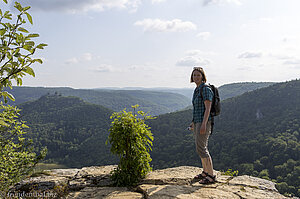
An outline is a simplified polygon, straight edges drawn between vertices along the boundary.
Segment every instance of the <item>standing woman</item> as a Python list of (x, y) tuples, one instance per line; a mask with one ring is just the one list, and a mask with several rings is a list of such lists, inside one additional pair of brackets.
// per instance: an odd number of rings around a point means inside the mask
[(202, 164), (203, 168), (203, 172), (195, 177), (196, 179), (200, 179), (199, 184), (208, 184), (216, 182), (216, 177), (213, 172), (213, 166), (212, 159), (207, 148), (209, 135), (211, 134), (211, 121), (210, 112), (213, 96), (214, 95), (211, 89), (207, 86), (205, 86), (206, 80), (206, 76), (202, 67), (194, 67), (193, 71), (191, 75), (191, 83), (195, 81), (196, 87), (194, 91), (192, 100), (193, 108), (193, 118), (191, 126), (194, 132), (195, 142), (196, 146), (196, 150), (201, 159)]

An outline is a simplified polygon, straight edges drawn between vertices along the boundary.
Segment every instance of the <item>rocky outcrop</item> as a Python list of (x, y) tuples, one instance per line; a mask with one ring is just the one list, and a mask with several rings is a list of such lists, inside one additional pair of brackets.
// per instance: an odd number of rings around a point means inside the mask
[(121, 198), (126, 199), (151, 199), (186, 198), (190, 199), (197, 198), (217, 198), (215, 199), (224, 198), (236, 199), (247, 198), (264, 198), (281, 199), (285, 198), (283, 195), (279, 194), (275, 187), (274, 183), (266, 180), (249, 176), (238, 176), (234, 177), (230, 176), (222, 175), (221, 172), (215, 171), (217, 175), (217, 183), (208, 185), (202, 185), (193, 179), (194, 176), (202, 172), (202, 168), (188, 166), (184, 166), (160, 170), (156, 170), (150, 173), (138, 186), (130, 188), (122, 187), (113, 187), (109, 177), (110, 173), (116, 166), (101, 166), (97, 167), (85, 167), (81, 169), (58, 169), (50, 170), (49, 175), (45, 175), (24, 180), (15, 187), (15, 193), (20, 192), (30, 192), (37, 191), (40, 193), (50, 192), (58, 198), (102, 198), (117, 199)]

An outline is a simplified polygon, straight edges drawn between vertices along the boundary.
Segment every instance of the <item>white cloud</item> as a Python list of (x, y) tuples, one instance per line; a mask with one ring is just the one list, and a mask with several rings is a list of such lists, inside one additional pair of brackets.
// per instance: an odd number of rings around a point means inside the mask
[(76, 64), (80, 62), (85, 62), (90, 61), (92, 60), (94, 56), (90, 53), (85, 53), (80, 56), (78, 57), (73, 57), (69, 59), (68, 58), (65, 62), (65, 64)]
[(152, 0), (152, 4), (155, 4), (165, 2), (167, 0)]
[(90, 53), (85, 53), (82, 55), (82, 59), (86, 61), (91, 61), (93, 59), (93, 55)]
[(178, 61), (176, 63), (177, 66), (201, 66), (210, 64), (211, 61), (209, 59), (203, 58), (206, 56), (215, 55), (215, 53), (211, 52), (204, 52), (200, 50), (195, 49), (193, 50), (189, 50), (185, 52), (185, 56)]
[(114, 72), (114, 70), (112, 66), (111, 65), (103, 64), (101, 65), (97, 67), (95, 67), (97, 68), (93, 71), (102, 73), (109, 72)]
[(137, 71), (141, 71), (146, 72), (144, 71), (150, 72), (150, 73), (154, 71), (159, 71), (157, 70), (161, 71), (162, 69), (161, 65), (160, 67), (159, 64), (155, 63), (145, 63), (143, 64), (133, 65), (129, 66), (127, 70), (128, 72)]
[(211, 5), (217, 5), (230, 4), (234, 4), (239, 5), (243, 4), (241, 2), (241, 0), (203, 0), (203, 4), (204, 6)]
[[(81, 12), (96, 11), (96, 12), (103, 11), (107, 9), (127, 9), (131, 11), (136, 11), (136, 10), (141, 3), (141, 0), (30, 0), (30, 6), (31, 6), (33, 10), (52, 11), (59, 11), (73, 13)], [(22, 0), (19, 1), (24, 5), (28, 4), (28, 1)]]
[(189, 21), (183, 21), (179, 19), (175, 19), (170, 21), (166, 21), (159, 19), (143, 19), (145, 20), (135, 22), (134, 25), (138, 26), (142, 26), (144, 27), (144, 31), (149, 32), (184, 32), (192, 30), (194, 30), (198, 27), (195, 24)]
[(157, 67), (152, 64), (149, 64), (145, 63), (147, 64), (137, 65), (133, 65), (126, 67), (121, 67), (123, 68), (113, 66), (108, 64), (102, 64), (99, 66), (91, 68), (93, 70), (91, 71), (99, 72), (103, 72), (101, 73), (107, 72), (124, 73), (141, 72), (150, 72), (156, 71), (161, 69), (161, 67)]
[(245, 52), (241, 54), (237, 57), (239, 58), (243, 58), (247, 59), (252, 58), (258, 58), (262, 57), (262, 53), (260, 52)]
[(71, 64), (75, 64), (79, 63), (79, 60), (77, 58), (73, 57), (74, 58), (67, 59), (65, 62), (65, 64), (70, 65)]
[(264, 17), (260, 18), (260, 21), (265, 22), (272, 22), (273, 20), (273, 18), (269, 17)]
[(208, 65), (210, 62), (209, 60), (194, 56), (187, 56), (183, 58), (178, 61), (177, 61), (176, 65), (179, 66), (196, 66), (200, 65), (200, 66), (204, 65)]
[(294, 35), (287, 35), (283, 37), (282, 41), (286, 43), (294, 43), (298, 41), (299, 37)]
[(267, 56), (274, 58), (276, 58), (280, 60), (289, 60), (294, 58), (294, 57), (289, 55), (283, 54), (279, 54), (269, 53), (269, 55)]
[(210, 37), (211, 33), (209, 32), (201, 32), (197, 34), (197, 37), (199, 37), (204, 40), (206, 40)]
[(207, 51), (203, 51), (195, 49), (196, 50), (190, 50), (186, 51), (185, 55), (186, 54), (188, 56), (196, 56), (200, 57), (205, 56), (216, 55), (216, 54), (215, 52)]
[(289, 65), (300, 66), (300, 59), (293, 58), (293, 59), (288, 60), (283, 62), (284, 65)]

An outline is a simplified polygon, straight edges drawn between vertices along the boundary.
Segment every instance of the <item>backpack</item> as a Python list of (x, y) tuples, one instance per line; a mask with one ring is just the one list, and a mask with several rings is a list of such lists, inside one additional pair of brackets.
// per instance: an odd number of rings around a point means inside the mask
[(211, 117), (218, 116), (220, 114), (221, 108), (220, 99), (219, 95), (218, 88), (213, 85), (209, 84), (206, 84), (202, 87), (200, 89), (201, 98), (203, 99), (203, 87), (205, 87), (205, 86), (211, 88), (211, 91), (212, 89), (214, 95), (212, 101), (211, 109), (210, 113)]
[(211, 88), (211, 91), (212, 89), (214, 95), (212, 101), (211, 109), (210, 113), (211, 119), (211, 134), (213, 131), (214, 121), (214, 117), (219, 115), (221, 111), (220, 97), (219, 95), (218, 88), (213, 85), (209, 84), (206, 84), (200, 88), (201, 99), (202, 98), (203, 100), (203, 87), (206, 87), (204, 86)]

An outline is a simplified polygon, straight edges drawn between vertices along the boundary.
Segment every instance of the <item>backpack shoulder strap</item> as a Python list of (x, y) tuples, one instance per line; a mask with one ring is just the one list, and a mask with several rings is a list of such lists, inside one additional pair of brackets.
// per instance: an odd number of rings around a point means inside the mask
[(204, 87), (208, 87), (210, 86), (205, 83), (200, 89), (201, 100), (202, 98), (203, 100), (203, 89)]

